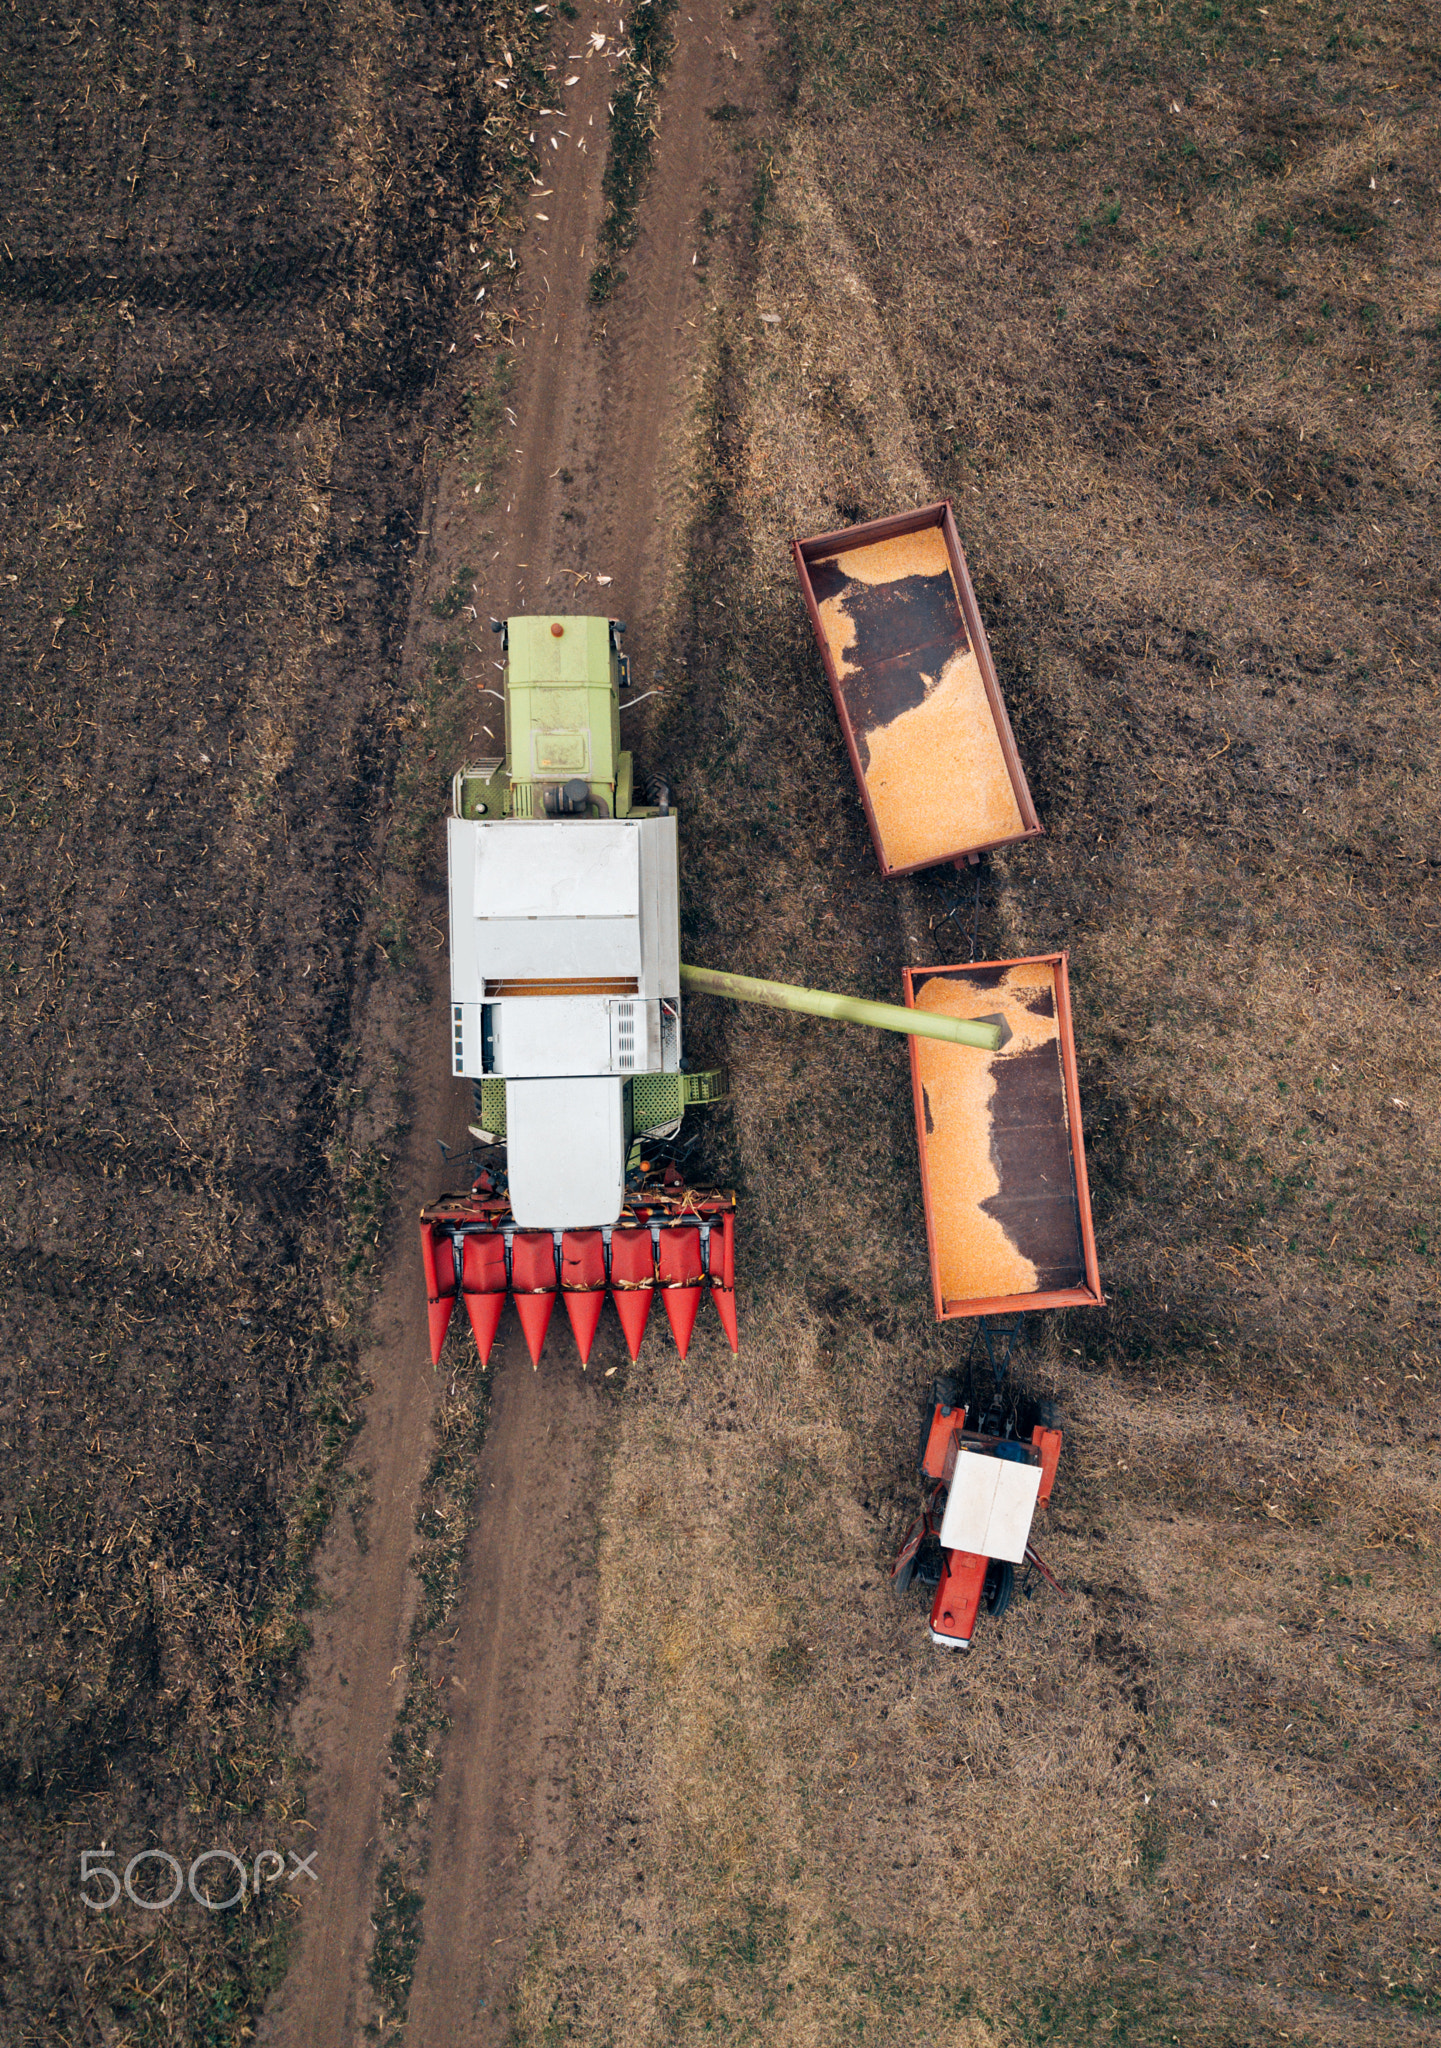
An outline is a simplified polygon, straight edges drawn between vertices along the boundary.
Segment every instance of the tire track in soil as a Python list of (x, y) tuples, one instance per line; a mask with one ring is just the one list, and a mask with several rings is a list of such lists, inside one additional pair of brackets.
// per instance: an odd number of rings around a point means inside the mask
[[(542, 606), (625, 617), (638, 680), (649, 676), (678, 522), (674, 441), (683, 419), (707, 289), (692, 263), (706, 191), (733, 211), (742, 173), (725, 124), (707, 121), (706, 106), (754, 94), (759, 75), (756, 19), (736, 23), (723, 0), (679, 9), (638, 243), (624, 258), (627, 279), (602, 311), (586, 295), (601, 215), (610, 64), (585, 57), (566, 68), (582, 75), (565, 107), (572, 146), (553, 153), (548, 194), (531, 200), (523, 347), (515, 354), (514, 443), (489, 512), (477, 513), (453, 467), (440, 477), (415, 590), (445, 586), (462, 560), (481, 564), (474, 595), (481, 618)], [(618, 1329), (609, 1314), (584, 1376), (559, 1313), (538, 1372), (533, 1372), (510, 1310), (491, 1363), (495, 1379), (460, 1605), (439, 1672), (452, 1721), (432, 1809), (423, 1921), (406, 2031), (413, 2048), (509, 2040), (512, 1996), (529, 1940), (561, 1897), (571, 1823), (569, 1736), (586, 1649), (590, 1546), (606, 1409), (604, 1370), (625, 1360)], [(409, 1566), (438, 1385), (428, 1366), (425, 1304), (410, 1217), (440, 1190), (435, 1136), (464, 1149), (469, 1100), (450, 1078), (445, 984), (438, 979), (414, 1055), (412, 1131), (395, 1180), (402, 1223), (382, 1278), (363, 1368), (374, 1388), (355, 1461), (369, 1469), (375, 1499), (367, 1553), (361, 1555), (348, 1522), (331, 1530), (318, 1565), (320, 1608), (295, 1740), (317, 1763), (311, 1806), (322, 1884), (306, 1902), (296, 1957), (259, 2037), (274, 2048), (357, 2042), (376, 2003), (366, 1980), (389, 1748), (417, 1588)], [(590, 29), (617, 29), (611, 10), (583, 8), (567, 40), (585, 52)], [(412, 609), (412, 659), (424, 607)], [(489, 680), (488, 650), (472, 681)]]

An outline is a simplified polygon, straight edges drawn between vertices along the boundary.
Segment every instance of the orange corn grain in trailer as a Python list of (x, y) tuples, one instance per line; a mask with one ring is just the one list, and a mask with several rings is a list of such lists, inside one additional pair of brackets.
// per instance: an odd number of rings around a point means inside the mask
[(1002, 1025), (1002, 1044), (993, 1054), (928, 1039), (911, 1039), (910, 1056), (935, 1311), (939, 1319), (1058, 1307), (1103, 1305), (1086, 1173), (1066, 958), (1062, 953), (1013, 960), (904, 971), (906, 1005), (957, 1017), (985, 1019)]
[(886, 875), (900, 874), (1037, 836), (1041, 831), (1004, 705), (949, 501), (792, 543), (794, 565), (840, 720), (880, 866)]

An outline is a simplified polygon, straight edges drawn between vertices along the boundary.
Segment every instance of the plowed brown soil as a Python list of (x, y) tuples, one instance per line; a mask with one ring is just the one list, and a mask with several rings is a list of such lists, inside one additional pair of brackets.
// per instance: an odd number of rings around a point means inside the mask
[[(600, 311), (587, 298), (600, 218), (610, 64), (587, 50), (592, 30), (615, 32), (614, 16), (587, 8), (568, 31), (578, 83), (563, 95), (565, 140), (547, 188), (534, 190), (509, 408), (514, 427), (493, 496), (476, 493), (462, 461), (445, 469), (427, 522), (430, 554), (418, 582), (443, 593), (462, 564), (482, 564), (473, 595), (480, 621), (539, 606), (624, 617), (638, 684), (651, 687), (685, 470), (684, 437), (708, 293), (699, 220), (705, 201), (734, 183), (728, 124), (706, 121), (707, 104), (723, 104), (754, 41), (712, 0), (679, 15), (640, 240), (625, 260), (626, 280)], [(609, 1317), (584, 1379), (559, 1315), (536, 1374), (509, 1312), (490, 1365), (494, 1385), (460, 1605), (431, 1668), (451, 1722), (433, 1802), (407, 2038), (419, 2045), (509, 2039), (511, 1993), (529, 1944), (559, 1898), (570, 1834), (571, 1739), (587, 1636), (597, 1451), (624, 1351)], [(408, 1570), (434, 1397), (418, 1258), (406, 1229), (387, 1266), (373, 1340), (362, 1364), (375, 1389), (357, 1456), (369, 1472), (376, 1505), (364, 1555), (343, 1523), (328, 1537), (321, 1568), (327, 1600), (296, 1735), (317, 1766), (310, 1815), (323, 1848), (327, 1884), (308, 1901), (299, 1950), (262, 2038), (303, 2048), (353, 2041), (377, 2007), (367, 1976), (394, 1718), (414, 1600)], [(416, 1049), (413, 1133), (398, 1186), (409, 1212), (442, 1185), (436, 1137), (463, 1151), (469, 1094), (449, 1079), (443, 1001), (431, 1006), (425, 1044)], [(489, 635), (471, 641), (467, 678), (494, 682)], [(471, 747), (484, 752), (482, 700), (474, 698)], [(431, 885), (444, 873), (438, 837)]]
[[(214, 1851), (211, 1876), (316, 1845), (279, 1731), (305, 1626), (308, 1558), (328, 1513), (363, 1502), (342, 1455), (363, 1398), (357, 1375), (358, 1314), (381, 1235), (408, 1022), (404, 952), (376, 884), (418, 732), (402, 659), (429, 434), (449, 425), (436, 386), (462, 304), (468, 325), (526, 136), (516, 85), (534, 94), (535, 15), (512, 0), (435, 0), (423, 18), (378, 5), (101, 3), (8, 11), (0, 24), (0, 659), (0, 1745), (0, 2036), (9, 2041), (230, 2041), (246, 2034), (284, 1959), (286, 1881), (214, 1914), (166, 1874)], [(87, 1855), (113, 1874), (82, 1885)], [(376, 1524), (407, 1517), (387, 1495)]]

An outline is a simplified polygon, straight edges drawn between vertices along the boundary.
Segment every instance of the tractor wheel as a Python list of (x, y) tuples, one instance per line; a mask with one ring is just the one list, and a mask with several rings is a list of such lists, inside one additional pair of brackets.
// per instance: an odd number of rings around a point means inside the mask
[(965, 1405), (964, 1389), (958, 1375), (942, 1374), (936, 1377), (933, 1384), (933, 1394), (935, 1402), (944, 1408), (953, 1410)]
[(933, 1593), (940, 1582), (944, 1558), (938, 1537), (932, 1534), (924, 1538), (913, 1561), (913, 1581)]
[(1014, 1568), (1011, 1563), (992, 1560), (988, 1569), (984, 1585), (983, 1600), (987, 1613), (994, 1619), (1002, 1618), (1008, 1607), (1012, 1596), (1014, 1580)]

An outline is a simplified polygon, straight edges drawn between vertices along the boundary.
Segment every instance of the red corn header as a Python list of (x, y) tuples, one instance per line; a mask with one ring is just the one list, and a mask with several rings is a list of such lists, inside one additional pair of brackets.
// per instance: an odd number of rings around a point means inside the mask
[(421, 1213), (421, 1248), (427, 1289), (431, 1356), (437, 1363), (457, 1300), (464, 1301), (483, 1366), (488, 1361), (506, 1301), (513, 1299), (533, 1364), (538, 1366), (558, 1296), (563, 1301), (583, 1366), (587, 1364), (608, 1294), (615, 1306), (631, 1359), (636, 1359), (657, 1294), (680, 1353), (685, 1358), (705, 1296), (713, 1300), (733, 1352), (739, 1348), (734, 1275), (734, 1195), (727, 1191), (647, 1189), (628, 1198), (617, 1222), (595, 1228), (551, 1230), (517, 1227), (507, 1198), (479, 1188), (445, 1196)]

